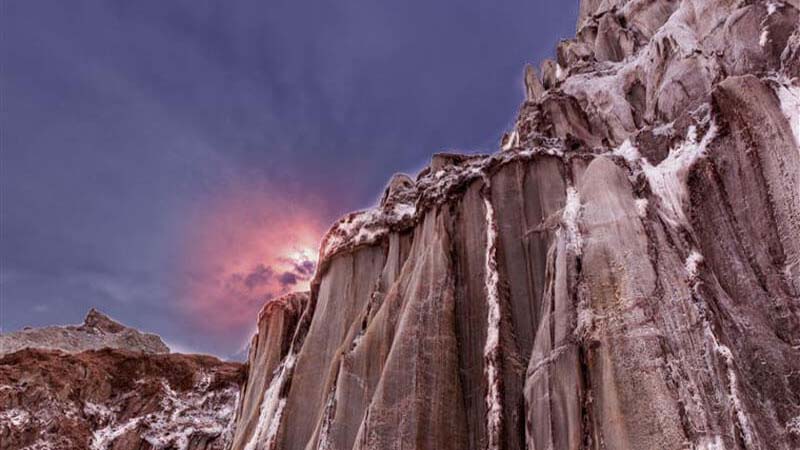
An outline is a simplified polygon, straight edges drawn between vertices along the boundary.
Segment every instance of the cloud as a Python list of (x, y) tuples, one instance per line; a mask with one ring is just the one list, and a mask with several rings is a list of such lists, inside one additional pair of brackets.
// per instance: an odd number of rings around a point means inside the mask
[(186, 315), (207, 332), (234, 337), (245, 333), (255, 325), (258, 311), (266, 301), (293, 291), (307, 290), (314, 273), (319, 242), (324, 228), (324, 220), (314, 215), (313, 205), (299, 207), (306, 203), (293, 201), (290, 195), (273, 185), (241, 186), (222, 193), (212, 202), (205, 202), (187, 221), (184, 246), (180, 260), (184, 275), (178, 284), (177, 296)]
[(281, 274), (279, 278), (280, 284), (285, 287), (290, 286), (296, 285), (298, 280), (296, 274), (288, 271)]
[(247, 288), (252, 290), (253, 289), (267, 284), (273, 279), (274, 271), (271, 267), (267, 267), (263, 264), (258, 264), (251, 273), (244, 277), (244, 283)]

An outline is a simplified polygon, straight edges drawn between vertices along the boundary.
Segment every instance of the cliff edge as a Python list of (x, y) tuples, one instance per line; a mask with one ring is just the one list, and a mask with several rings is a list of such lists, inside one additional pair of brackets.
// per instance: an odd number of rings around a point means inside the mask
[(800, 5), (792, 1), (664, 0), (582, 0), (576, 38), (560, 43), (555, 60), (525, 71), (526, 97), (515, 125), (504, 137), (500, 151), (483, 157), (440, 153), (416, 178), (395, 175), (377, 207), (345, 216), (324, 237), (312, 290), (302, 302), (280, 301), (260, 317), (258, 343), (251, 352), (247, 389), (237, 417), (233, 449), (788, 449), (800, 448)]

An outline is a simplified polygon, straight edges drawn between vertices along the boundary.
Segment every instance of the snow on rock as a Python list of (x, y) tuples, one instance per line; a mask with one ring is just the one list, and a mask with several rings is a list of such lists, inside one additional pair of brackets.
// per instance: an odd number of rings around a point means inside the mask
[(640, 218), (644, 218), (647, 216), (647, 212), (649, 201), (645, 198), (636, 198), (635, 203), (637, 214)]
[(30, 414), (26, 411), (21, 409), (15, 408), (3, 411), (0, 411), (0, 422), (6, 423), (12, 427), (16, 428), (20, 427), (28, 422), (30, 418)]
[(781, 109), (789, 122), (791, 127), (798, 150), (800, 153), (800, 86), (785, 82), (778, 85), (776, 92), (780, 101)]
[[(716, 136), (717, 129), (714, 123), (710, 122), (708, 128), (700, 141), (698, 141), (697, 128), (694, 124), (688, 128), (686, 139), (678, 146), (670, 150), (668, 157), (656, 166), (651, 165), (647, 160), (642, 160), (642, 168), (652, 190), (660, 199), (660, 209), (664, 218), (676, 226), (680, 224), (688, 224), (684, 210), (688, 195), (686, 184), (689, 172), (694, 163), (704, 155), (708, 146)], [(706, 116), (705, 122), (710, 121), (709, 116)]]
[[(180, 450), (187, 450), (190, 438), (197, 435), (208, 436), (218, 436), (223, 435), (234, 418), (239, 391), (233, 388), (210, 392), (211, 378), (209, 374), (203, 374), (195, 388), (185, 393), (176, 393), (165, 380), (161, 385), (167, 395), (161, 400), (161, 410), (157, 413), (146, 416), (146, 429), (143, 434), (144, 439), (157, 450), (174, 448)], [(234, 398), (228, 402), (227, 398)]]
[(296, 361), (296, 354), (292, 349), (276, 371), (276, 373), (271, 381), (269, 386), (263, 394), (263, 399), (261, 404), (259, 417), (256, 428), (250, 439), (244, 447), (244, 450), (256, 450), (262, 448), (270, 448), (276, 437), (286, 403), (286, 398), (280, 396), (285, 385), (291, 378)]
[(703, 256), (696, 250), (692, 250), (685, 262), (685, 267), (690, 279), (694, 279), (697, 278), (700, 264), (703, 262)]
[(759, 45), (764, 48), (767, 44), (769, 40), (769, 32), (768, 28), (764, 28), (761, 32), (759, 40)]
[[(234, 416), (238, 391), (235, 387), (214, 391), (208, 391), (212, 381), (209, 374), (202, 374), (198, 383), (189, 391), (177, 393), (165, 379), (160, 382), (164, 395), (160, 402), (160, 409), (156, 412), (135, 417), (122, 421), (116, 419), (120, 413), (119, 408), (110, 409), (102, 405), (87, 403), (83, 410), (110, 423), (108, 425), (94, 432), (90, 446), (92, 450), (104, 450), (112, 447), (115, 440), (129, 432), (135, 431), (155, 450), (173, 449), (178, 450), (188, 450), (191, 437), (203, 436), (214, 437), (223, 435)], [(233, 403), (227, 398), (234, 398)]]
[(630, 163), (634, 163), (638, 161), (641, 157), (637, 148), (631, 143), (630, 139), (626, 139), (620, 146), (613, 151), (614, 155), (620, 156)]
[(791, 434), (793, 434), (799, 437), (800, 437), (800, 416), (797, 416), (790, 420), (786, 425), (787, 431)]
[(582, 206), (580, 196), (578, 192), (575, 188), (571, 186), (567, 188), (567, 197), (566, 204), (563, 211), (562, 221), (566, 231), (567, 248), (577, 255), (581, 254), (583, 243), (581, 234), (579, 229), (578, 222)]
[(714, 436), (712, 437), (703, 439), (696, 448), (696, 450), (727, 450), (722, 439), (720, 436)]
[(243, 366), (236, 363), (226, 363), (209, 356), (168, 354), (151, 354), (114, 349), (74, 353), (42, 349), (27, 349), (0, 358), (0, 450), (21, 449), (96, 450), (146, 448), (156, 450), (222, 450), (228, 443), (228, 430), (235, 413)]
[(426, 169), (418, 175), (416, 181), (397, 187), (391, 192), (387, 192), (380, 204), (373, 208), (348, 214), (335, 223), (323, 237), (318, 261), (321, 267), (336, 254), (364, 245), (374, 244), (385, 238), (390, 232), (407, 229), (415, 225), (430, 207), (445, 202), (458, 192), (459, 188), (472, 181), (483, 178), (491, 168), (517, 160), (524, 160), (540, 155), (545, 155), (564, 158), (562, 143), (557, 140), (552, 140), (545, 146), (526, 148), (514, 148), (504, 152), (491, 155), (461, 156), (443, 167), (434, 170)]
[(500, 280), (497, 265), (497, 251), (498, 239), (494, 208), (488, 197), (484, 197), (485, 216), (487, 233), (486, 240), (485, 265), (485, 285), (487, 293), (487, 335), (484, 350), (484, 356), (485, 364), (484, 369), (488, 388), (485, 401), (487, 410), (486, 419), (487, 423), (488, 449), (500, 449), (502, 437), (502, 401), (500, 363), (501, 365), (500, 329), (501, 321), (500, 298)]
[(652, 131), (654, 135), (659, 137), (668, 136), (672, 135), (675, 131), (674, 126), (674, 122), (671, 122), (655, 127)]
[(91, 450), (106, 450), (112, 447), (115, 440), (127, 433), (136, 429), (143, 418), (137, 417), (124, 422), (121, 424), (112, 424), (105, 427), (94, 432), (90, 445)]
[(705, 323), (706, 333), (710, 339), (714, 349), (723, 359), (727, 370), (729, 398), (730, 404), (742, 434), (742, 438), (746, 444), (747, 448), (751, 448), (753, 444), (753, 434), (749, 419), (744, 407), (739, 391), (738, 382), (733, 354), (728, 346), (721, 344), (708, 323)]

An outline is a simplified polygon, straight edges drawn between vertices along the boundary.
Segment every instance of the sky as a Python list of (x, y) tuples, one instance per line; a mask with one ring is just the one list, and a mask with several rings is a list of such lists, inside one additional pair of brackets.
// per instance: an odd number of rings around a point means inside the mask
[(417, 173), (436, 151), (496, 152), (502, 133), (511, 126), (523, 98), (523, 65), (552, 57), (558, 40), (573, 36), (578, 2), (558, 0), (408, 0), (403, 2), (379, 0), (247, 0), (225, 1), (183, 0), (6, 0), (0, 5), (0, 277), (0, 326), (4, 333), (26, 327), (80, 322), (91, 306), (126, 324), (161, 335), (176, 351), (210, 353), (225, 357), (239, 352), (255, 328), (256, 313), (267, 299), (308, 286), (320, 237), (339, 215), (373, 205), (393, 172)]

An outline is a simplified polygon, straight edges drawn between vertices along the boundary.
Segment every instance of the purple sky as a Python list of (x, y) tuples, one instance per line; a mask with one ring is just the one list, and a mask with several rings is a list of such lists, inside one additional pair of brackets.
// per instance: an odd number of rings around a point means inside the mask
[[(578, 3), (554, 0), (466, 1), (245, 1), (7, 0), (0, 16), (2, 64), (2, 152), (0, 156), (0, 323), (4, 332), (30, 325), (78, 323), (91, 305), (128, 324), (158, 334), (180, 348), (226, 355), (236, 352), (254, 325), (247, 318), (271, 292), (303, 275), (288, 266), (277, 246), (289, 239), (312, 239), (340, 214), (373, 204), (391, 173), (418, 171), (436, 150), (494, 151), (522, 101), (521, 75), (524, 64), (552, 56), (557, 40), (573, 35)], [(223, 286), (213, 295), (232, 295), (263, 285), (250, 298), (204, 299), (232, 303), (218, 309), (196, 307), (198, 289), (208, 294), (210, 282)]]

